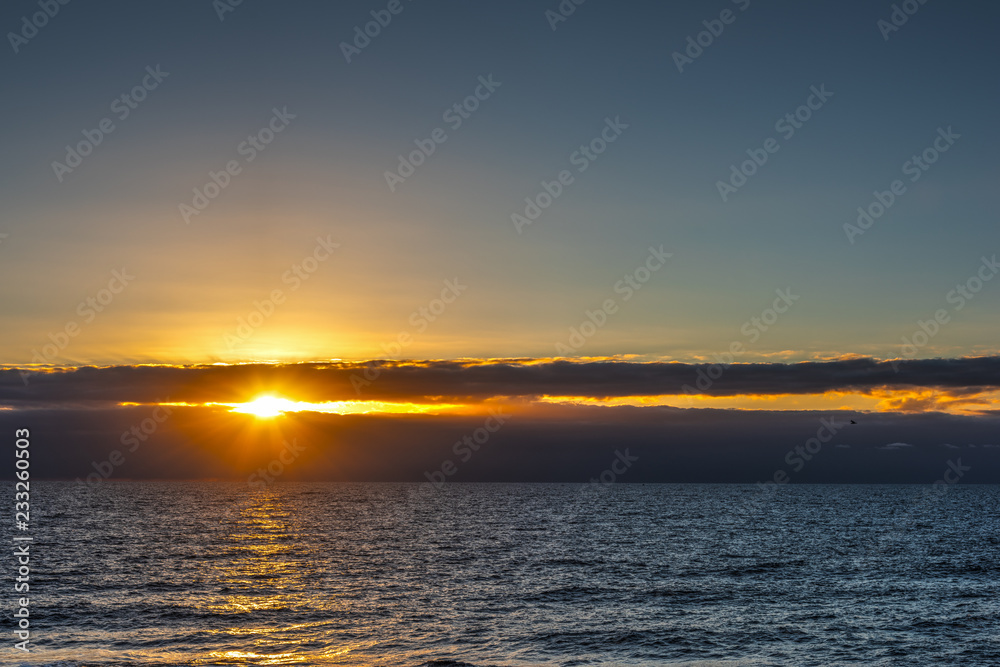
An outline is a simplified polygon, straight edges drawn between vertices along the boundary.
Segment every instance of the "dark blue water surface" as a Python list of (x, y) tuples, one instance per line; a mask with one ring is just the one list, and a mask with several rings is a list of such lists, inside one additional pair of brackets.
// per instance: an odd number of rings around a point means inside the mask
[[(456, 484), (439, 491), (417, 484), (276, 484), (259, 491), (244, 484), (108, 482), (89, 492), (75, 483), (31, 483), (31, 530), (19, 532), (4, 521), (2, 540), (13, 546), (12, 534), (31, 535), (31, 654), (13, 649), (14, 547), (3, 549), (5, 624), (0, 659), (3, 664), (122, 665), (417, 665), (434, 661), (458, 661), (477, 665), (1000, 665), (1000, 486), (786, 486), (765, 493), (750, 485), (628, 485)], [(13, 483), (3, 490), (13, 500)]]

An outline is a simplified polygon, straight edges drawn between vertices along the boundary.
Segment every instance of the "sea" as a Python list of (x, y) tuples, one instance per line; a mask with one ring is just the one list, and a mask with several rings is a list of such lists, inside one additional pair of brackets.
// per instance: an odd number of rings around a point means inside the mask
[[(625, 665), (750, 666), (783, 665), (1000, 665), (1000, 486), (944, 485), (509, 484), (275, 483), (263, 489), (227, 482), (103, 482), (92, 489), (75, 482), (32, 482), (30, 488), (30, 521), (24, 530), (14, 527), (14, 482), (0, 484), (10, 500), (10, 520), (0, 525), (3, 617), (0, 664), (82, 666), (363, 665), (455, 667)], [(28, 592), (16, 592), (19, 555), (28, 544)], [(15, 633), (27, 620), (28, 644)]]

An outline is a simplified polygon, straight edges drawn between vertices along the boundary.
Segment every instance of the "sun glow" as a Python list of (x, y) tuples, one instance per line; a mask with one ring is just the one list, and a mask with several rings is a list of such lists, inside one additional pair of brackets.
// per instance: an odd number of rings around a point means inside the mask
[(316, 402), (293, 401), (282, 397), (264, 395), (244, 403), (208, 403), (204, 405), (218, 405), (230, 408), (230, 412), (248, 414), (260, 419), (269, 419), (296, 412), (311, 412), (343, 415), (376, 413), (405, 414), (429, 414), (452, 413), (464, 410), (466, 406), (455, 404), (435, 403), (390, 402), (371, 400), (355, 400)]
[(287, 399), (271, 396), (261, 396), (248, 403), (233, 405), (232, 411), (237, 412), (251, 414), (259, 418), (270, 418), (278, 416), (286, 412), (299, 410), (293, 401)]

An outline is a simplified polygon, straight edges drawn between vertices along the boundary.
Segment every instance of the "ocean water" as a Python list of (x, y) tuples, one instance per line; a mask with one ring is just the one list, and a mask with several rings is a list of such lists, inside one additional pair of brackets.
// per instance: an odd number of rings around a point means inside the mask
[[(89, 492), (74, 483), (31, 483), (31, 528), (31, 559), (30, 602), (31, 654), (13, 648), (15, 557), (3, 548), (5, 622), (1, 664), (120, 665), (590, 665), (1000, 665), (1000, 488), (996, 486), (787, 486), (764, 492), (751, 485), (684, 485), (454, 484), (439, 491), (419, 484), (275, 484), (259, 491), (244, 484), (108, 482)], [(13, 545), (10, 521), (1, 528), (4, 544)], [(12, 482), (2, 486), (12, 500)]]

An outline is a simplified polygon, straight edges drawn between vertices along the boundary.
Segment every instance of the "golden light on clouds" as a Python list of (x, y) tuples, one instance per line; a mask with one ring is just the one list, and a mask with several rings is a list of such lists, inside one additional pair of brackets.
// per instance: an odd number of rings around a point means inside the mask
[[(396, 402), (369, 400), (355, 400), (316, 402), (295, 401), (285, 398), (268, 394), (259, 396), (249, 402), (164, 402), (157, 405), (185, 407), (205, 407), (220, 406), (229, 408), (228, 412), (251, 415), (260, 419), (272, 419), (289, 413), (308, 412), (346, 415), (361, 414), (440, 414), (464, 412), (469, 408), (465, 405), (446, 403), (430, 403)], [(121, 403), (122, 406), (135, 406), (139, 403)]]
[(628, 406), (640, 407), (663, 406), (682, 408), (702, 408), (781, 411), (816, 410), (835, 410), (869, 412), (941, 412), (959, 415), (977, 414), (989, 410), (1000, 410), (1000, 391), (952, 391), (937, 389), (877, 389), (867, 393), (834, 391), (811, 394), (743, 394), (727, 396), (687, 395), (628, 396), (608, 398), (572, 396), (543, 396), (538, 402), (559, 405)]

